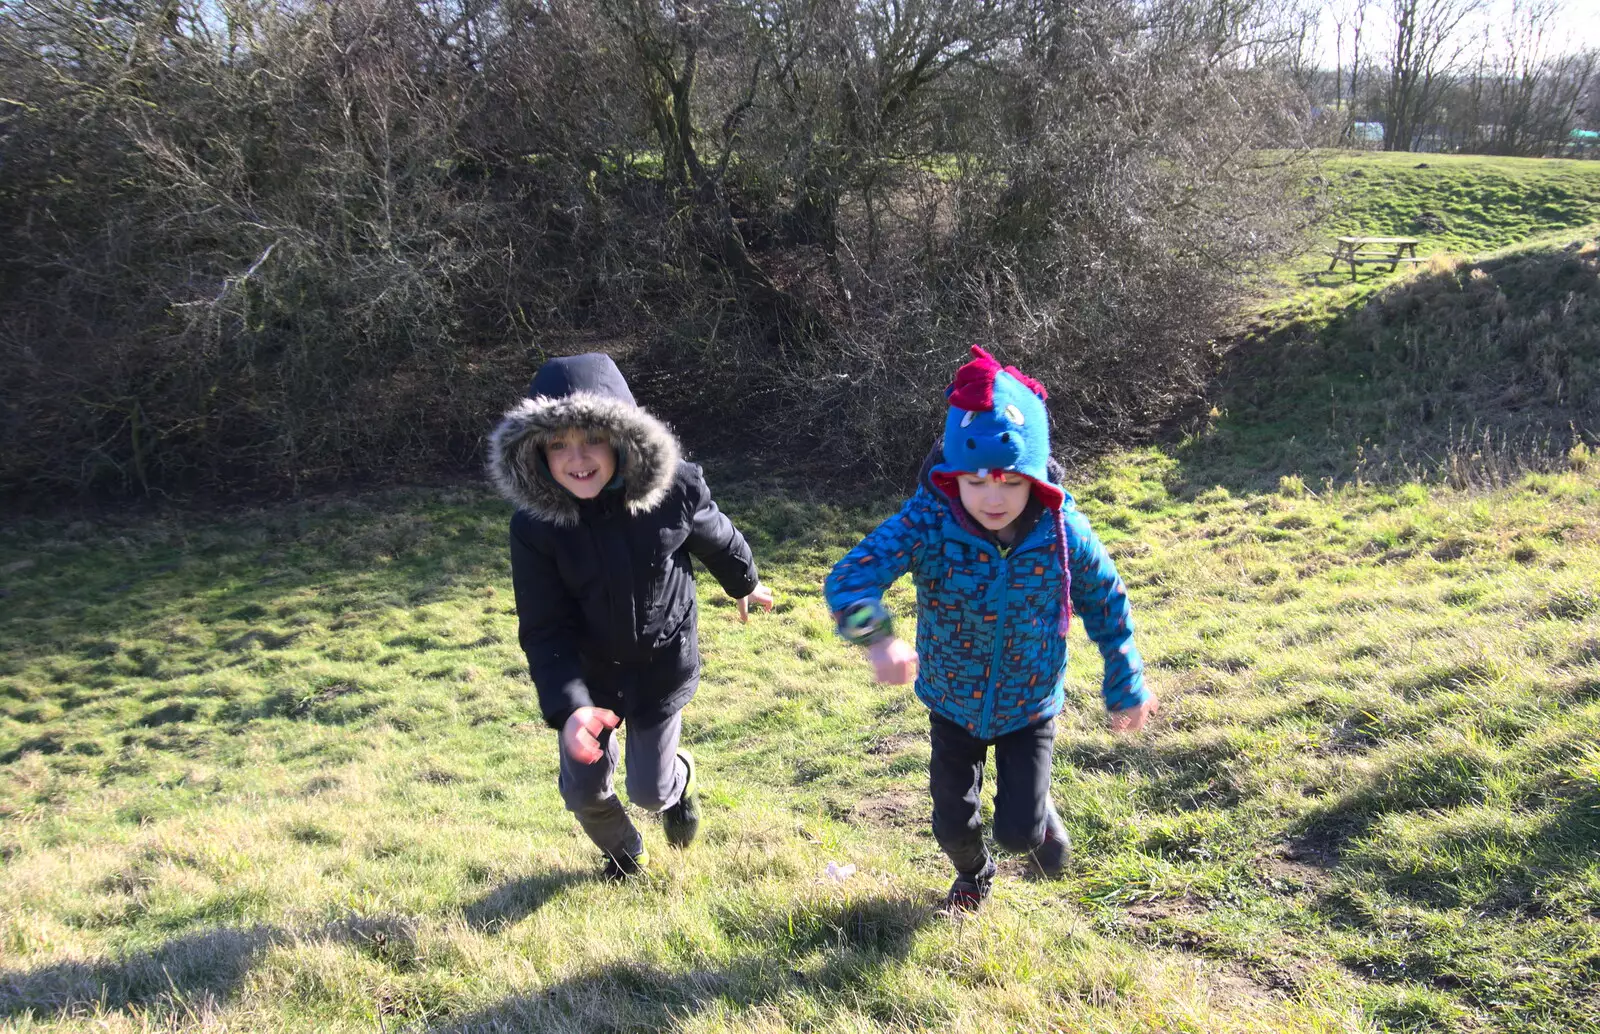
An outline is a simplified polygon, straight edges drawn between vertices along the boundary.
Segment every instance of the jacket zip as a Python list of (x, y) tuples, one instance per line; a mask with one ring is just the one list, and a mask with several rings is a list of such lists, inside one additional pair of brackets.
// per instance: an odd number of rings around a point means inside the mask
[[(1017, 556), (1046, 547), (1046, 538), (1042, 538), (1038, 543), (1027, 545), (1020, 544), (1007, 555), (995, 543), (971, 534), (957, 524), (955, 528), (956, 534), (974, 546), (994, 553), (1000, 564), (999, 587), (996, 597), (996, 615), (994, 641), (991, 651), (988, 678), (984, 687), (984, 704), (976, 734), (979, 738), (988, 739), (992, 730), (997, 702), (994, 688), (998, 680), (1009, 596), (1010, 567)], [(1029, 538), (1034, 537), (1034, 531), (1030, 530)]]
[(606, 595), (611, 635), (622, 634), (627, 641), (613, 641), (612, 649), (620, 649), (624, 656), (631, 656), (632, 648), (637, 643), (637, 632), (632, 613), (628, 614), (625, 621), (622, 611), (625, 602), (631, 603), (631, 580), (619, 577), (625, 572), (617, 570), (619, 559), (614, 548), (616, 536), (603, 536), (593, 521), (584, 521), (584, 526), (589, 537), (594, 555), (599, 559), (602, 590)]
[(995, 603), (996, 618), (991, 656), (984, 693), (984, 707), (979, 724), (980, 739), (990, 738), (994, 722), (994, 712), (997, 705), (997, 694), (993, 691), (998, 678), (1006, 623), (1006, 613), (1009, 591), (1010, 559), (1002, 555), (998, 557), (1000, 565), (998, 594)]

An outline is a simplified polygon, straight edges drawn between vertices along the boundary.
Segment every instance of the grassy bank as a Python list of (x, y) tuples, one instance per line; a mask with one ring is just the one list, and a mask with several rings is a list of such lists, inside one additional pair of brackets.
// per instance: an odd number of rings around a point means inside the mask
[(1434, 251), (1474, 254), (1520, 243), (1539, 236), (1600, 222), (1600, 163), (1588, 161), (1373, 152), (1332, 154), (1323, 169), (1323, 186), (1332, 205), (1330, 230), (1345, 234), (1417, 236), (1422, 241), (1419, 253)]
[(1600, 445), (1600, 235), (1592, 230), (1584, 236), (1532, 242), (1469, 259), (1441, 258), (1413, 272), (1342, 288), (1302, 290), (1264, 307), (1235, 342), (1212, 389), (1212, 411), (1192, 419), (1188, 437), (1174, 448), (1191, 485), (1224, 484), (1235, 489), (1268, 489), (1286, 472), (1314, 482), (1357, 480), (1386, 484), (1443, 480), (1459, 486), (1507, 484), (1529, 468), (1559, 468), (1574, 445), (1591, 450)]
[[(475, 493), (400, 492), (211, 518), (10, 527), (1, 541), (0, 779), (5, 781), (0, 915), (0, 1019), (19, 1030), (280, 1029), (386, 1030), (1349, 1029), (1593, 1030), (1600, 874), (1591, 845), (1600, 829), (1600, 609), (1596, 471), (1534, 476), (1489, 494), (1419, 487), (1184, 492), (1174, 460), (1155, 452), (1126, 457), (1078, 489), (1129, 579), (1165, 712), (1151, 735), (1114, 741), (1095, 702), (1096, 666), (1078, 631), (1054, 789), (1078, 849), (1066, 880), (1034, 883), (1009, 865), (991, 909), (966, 924), (933, 915), (948, 876), (925, 827), (925, 714), (905, 690), (881, 687), (833, 636), (816, 588), (829, 562), (882, 512), (727, 492), (781, 597), (777, 612), (739, 628), (727, 603), (705, 595), (706, 680), (688, 727), (709, 776), (705, 840), (675, 855), (649, 830), (661, 868), (642, 885), (620, 889), (594, 882), (595, 860), (554, 795), (553, 735), (539, 727), (518, 648), (503, 554), (504, 507)], [(860, 866), (842, 885), (823, 878), (830, 859)]]
[[(1600, 457), (1596, 457), (1600, 244), (1592, 233), (1332, 289), (1313, 285), (1269, 308), (1227, 360), (1211, 407), (1170, 447), (1119, 453), (1071, 483), (1127, 578), (1162, 713), (1146, 735), (1114, 740), (1097, 705), (1098, 659), (1076, 628), (1053, 790), (1077, 849), (1065, 879), (1038, 882), (1007, 861), (990, 906), (966, 922), (935, 914), (950, 875), (928, 832), (926, 714), (906, 689), (872, 685), (866, 666), (835, 638), (818, 590), (827, 568), (897, 502), (829, 503), (790, 486), (712, 481), (752, 541), (779, 606), (739, 627), (730, 604), (702, 585), (705, 678), (685, 728), (705, 772), (706, 826), (701, 842), (677, 854), (647, 825), (656, 872), (626, 888), (597, 882), (597, 859), (556, 797), (554, 734), (540, 725), (519, 647), (505, 555), (507, 508), (479, 489), (374, 492), (228, 513), (98, 515), (0, 524), (0, 1029), (23, 1031), (933, 1031), (1600, 1031)], [(889, 601), (909, 622), (913, 593), (902, 584)], [(829, 861), (858, 867), (844, 882), (826, 876)]]
[(1381, 265), (1363, 265), (1353, 286), (1347, 265), (1330, 270), (1327, 250), (1340, 235), (1416, 237), (1418, 257), (1434, 256), (1442, 262), (1464, 260), (1517, 245), (1550, 238), (1570, 239), (1576, 232), (1600, 223), (1600, 162), (1378, 152), (1327, 152), (1320, 154), (1306, 191), (1318, 201), (1324, 220), (1318, 231), (1319, 247), (1283, 269), (1273, 294), (1334, 294), (1345, 301), (1356, 301), (1400, 275)]

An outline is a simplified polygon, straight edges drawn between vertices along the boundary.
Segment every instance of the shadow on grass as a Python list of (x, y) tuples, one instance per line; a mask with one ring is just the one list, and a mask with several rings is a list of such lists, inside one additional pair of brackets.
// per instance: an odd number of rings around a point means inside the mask
[[(280, 622), (305, 612), (333, 617), (378, 606), (418, 607), (503, 578), (507, 564), (504, 543), (481, 531), (494, 512), (486, 503), (445, 502), (439, 492), (388, 493), (364, 501), (296, 504), (244, 514), (194, 514), (74, 522), (64, 527), (45, 521), (29, 522), (14, 539), (17, 561), (6, 551), (12, 595), (0, 602), (0, 624), (27, 621), (30, 633), (15, 637), (20, 657), (39, 652), (75, 656), (90, 676), (161, 678), (169, 648), (128, 654), (114, 639), (138, 637), (172, 618), (194, 619), (215, 640), (204, 644), (218, 668), (293, 645), (301, 632)], [(71, 618), (72, 626), (58, 631), (47, 629), (50, 620)], [(176, 648), (199, 645), (179, 639)]]
[[(0, 579), (16, 591), (0, 602), (0, 678), (23, 676), (0, 686), (0, 766), (33, 754), (66, 758), (89, 751), (109, 765), (109, 747), (94, 736), (131, 735), (150, 750), (179, 749), (184, 730), (206, 722), (234, 732), (258, 720), (293, 720), (325, 725), (362, 725), (398, 713), (400, 722), (415, 720), (384, 686), (386, 670), (436, 679), (473, 667), (522, 679), (526, 668), (516, 648), (506, 538), (511, 509), (482, 491), (427, 490), (381, 492), (354, 500), (295, 504), (244, 514), (194, 514), (103, 522), (28, 522), (0, 544)], [(870, 527), (871, 517), (855, 510), (736, 484), (728, 502), (764, 565), (828, 560)], [(96, 731), (62, 718), (78, 708), (115, 703), (112, 723)], [(225, 671), (241, 675), (219, 694), (195, 678)], [(445, 601), (459, 611), (453, 621), (417, 613), (426, 604)], [(124, 702), (134, 695), (154, 705), (133, 716)], [(322, 664), (341, 665), (337, 674), (314, 670)], [(703, 576), (715, 606), (724, 603)], [(780, 596), (780, 611), (800, 604)]]
[(1325, 478), (1387, 484), (1423, 477), (1463, 484), (1491, 484), (1560, 462), (1575, 435), (1600, 440), (1600, 255), (1573, 244), (1564, 249), (1526, 251), (1401, 280), (1340, 306), (1312, 299), (1303, 312), (1242, 339), (1229, 353), (1216, 383), (1213, 416), (1195, 420), (1192, 435), (1177, 448), (1180, 487), (1196, 492), (1219, 484), (1235, 492), (1272, 491), (1282, 476), (1296, 474), (1314, 488)]
[(1483, 803), (1492, 766), (1482, 755), (1461, 747), (1438, 747), (1386, 757), (1363, 785), (1322, 801), (1303, 816), (1291, 832), (1295, 843), (1302, 844), (1308, 857), (1341, 858), (1347, 846), (1368, 834), (1387, 815), (1411, 812), (1430, 812)]
[(215, 929), (177, 938), (151, 950), (93, 962), (63, 962), (30, 971), (0, 971), (0, 1017), (62, 1018), (91, 1012), (98, 1006), (110, 1011), (165, 1009), (181, 1012), (227, 998), (265, 950), (282, 939), (282, 932), (268, 927)]
[(405, 918), (349, 916), (308, 933), (298, 934), (271, 926), (217, 928), (179, 936), (152, 949), (86, 962), (63, 962), (27, 971), (0, 971), (0, 1018), (60, 1019), (91, 1014), (97, 1009), (147, 1015), (153, 1013), (191, 1018), (204, 1015), (208, 1008), (229, 998), (265, 952), (276, 946), (306, 941), (330, 942), (349, 946), (399, 972), (417, 969), (424, 958), (417, 948), (414, 921)]
[[(8, 593), (0, 599), (0, 632), (15, 623), (17, 635), (8, 637), (9, 662), (47, 653), (75, 663), (74, 680), (176, 677), (185, 671), (172, 657), (202, 652), (209, 667), (223, 668), (303, 645), (305, 617), (351, 622), (378, 610), (415, 608), (510, 584), (506, 531), (513, 510), (483, 491), (397, 490), (351, 500), (300, 503), (244, 514), (151, 516), (70, 522), (30, 521), (0, 547), (0, 579)], [(837, 504), (768, 486), (734, 483), (725, 492), (727, 507), (765, 565), (789, 563), (852, 544), (892, 505)], [(380, 644), (394, 651), (471, 650), (486, 642), (448, 642), (426, 632), (396, 630)], [(197, 622), (174, 642), (163, 623), (179, 618)], [(117, 640), (159, 638), (167, 644), (130, 647)]]
[(884, 1021), (903, 1015), (903, 1001), (881, 978), (911, 952), (917, 930), (935, 916), (930, 906), (901, 898), (866, 898), (824, 905), (802, 904), (787, 912), (752, 916), (728, 914), (721, 919), (730, 936), (748, 947), (739, 960), (728, 965), (670, 970), (656, 965), (617, 963), (563, 980), (537, 992), (515, 996), (476, 1011), (407, 1030), (415, 1034), (464, 1034), (494, 1031), (671, 1031), (692, 1025), (695, 1016), (719, 1006), (736, 1013), (775, 1003), (793, 994), (847, 997), (850, 1009)]
[[(781, 913), (751, 913), (728, 909), (717, 918), (731, 939), (748, 947), (740, 961), (725, 967), (674, 972), (648, 965), (616, 964), (564, 981), (537, 994), (515, 997), (473, 1014), (440, 1023), (428, 1031), (600, 1029), (667, 1030), (721, 1000), (736, 1009), (771, 1002), (793, 990), (846, 992), (855, 1001), (873, 1002), (876, 977), (910, 953), (917, 930), (935, 915), (928, 905), (904, 898), (865, 898), (847, 902), (801, 903)], [(414, 921), (406, 918), (349, 916), (304, 934), (269, 926), (212, 929), (176, 937), (154, 948), (99, 960), (63, 962), (26, 971), (0, 971), (0, 1020), (21, 1017), (51, 1021), (105, 1012), (193, 1018), (228, 1000), (269, 948), (318, 941), (349, 946), (397, 973), (424, 969), (428, 958), (418, 946)], [(487, 931), (533, 912), (562, 887), (588, 878), (568, 872), (510, 882), (464, 910), (469, 924)], [(894, 1001), (881, 997), (885, 1016), (894, 1013)]]
[(473, 929), (490, 934), (497, 933), (536, 912), (567, 887), (596, 879), (593, 873), (567, 870), (558, 871), (523, 877), (504, 884), (478, 900), (464, 907), (462, 911), (463, 918)]
[(1063, 736), (1057, 741), (1056, 754), (1080, 771), (1139, 775), (1136, 792), (1142, 804), (1156, 811), (1171, 812), (1233, 808), (1241, 801), (1236, 769), (1241, 747), (1223, 738), (1179, 743), (1165, 742), (1078, 740)]
[(1302, 288), (1337, 289), (1353, 283), (1382, 283), (1391, 279), (1395, 272), (1384, 265), (1375, 263), (1362, 265), (1353, 278), (1348, 263), (1332, 269), (1321, 267), (1296, 274), (1292, 280)]
[[(1475, 829), (1456, 828), (1436, 835), (1441, 842), (1448, 837), (1454, 848), (1418, 858), (1414, 850), (1402, 849), (1397, 858), (1390, 855), (1386, 837), (1368, 841), (1386, 816), (1407, 812), (1447, 815), (1460, 806), (1475, 808), (1485, 800), (1472, 777), (1446, 778), (1450, 764), (1410, 772), (1406, 780), (1380, 779), (1305, 817), (1291, 843), (1298, 857), (1326, 868), (1341, 864), (1351, 876), (1375, 879), (1388, 894), (1433, 908), (1468, 909), (1478, 916), (1564, 917), (1559, 908), (1552, 912), (1552, 893), (1580, 878), (1594, 865), (1594, 845), (1600, 841), (1600, 789), (1583, 788), (1551, 803), (1544, 820), (1531, 831), (1511, 824), (1513, 812), (1504, 811), (1505, 825), (1491, 820)], [(1352, 908), (1335, 893), (1328, 903), (1331, 911), (1354, 925), (1382, 927), (1382, 919)]]

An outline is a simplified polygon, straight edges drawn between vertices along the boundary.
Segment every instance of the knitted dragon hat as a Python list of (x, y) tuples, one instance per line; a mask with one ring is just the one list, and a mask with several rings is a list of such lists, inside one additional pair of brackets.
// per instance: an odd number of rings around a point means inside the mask
[(971, 347), (973, 358), (959, 369), (946, 395), (952, 406), (946, 418), (942, 462), (928, 472), (935, 485), (955, 502), (957, 521), (964, 523), (957, 478), (964, 473), (986, 477), (1003, 472), (1015, 472), (1029, 479), (1032, 494), (1052, 515), (1062, 579), (1058, 613), (1058, 630), (1065, 636), (1071, 619), (1069, 547), (1063, 512), (1065, 490), (1051, 478), (1048, 415), (1043, 403), (1049, 396), (1043, 385), (1012, 367), (1004, 367), (982, 347)]
[(1064, 489), (1052, 481), (1048, 469), (1050, 456), (1049, 423), (1044, 401), (1049, 397), (1043, 385), (1012, 367), (1004, 367), (979, 345), (971, 346), (973, 358), (959, 369), (946, 393), (951, 406), (945, 422), (942, 462), (929, 472), (936, 485), (953, 498), (958, 497), (957, 477), (965, 473), (986, 477), (999, 472), (1016, 472), (1030, 479), (1033, 496), (1050, 511), (1058, 511), (1064, 499)]

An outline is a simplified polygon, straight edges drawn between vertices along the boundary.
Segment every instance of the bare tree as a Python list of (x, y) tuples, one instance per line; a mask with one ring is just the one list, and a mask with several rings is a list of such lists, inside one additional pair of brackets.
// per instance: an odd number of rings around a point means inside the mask
[[(1363, 56), (1362, 45), (1367, 18), (1374, 0), (1351, 0), (1334, 6), (1332, 17), (1335, 41), (1334, 98), (1335, 106), (1345, 113), (1344, 126), (1340, 136), (1348, 143), (1355, 118)], [(1348, 88), (1344, 77), (1348, 67)], [(1348, 66), (1344, 65), (1348, 53)]]
[(1579, 105), (1595, 68), (1595, 52), (1554, 54), (1554, 34), (1562, 8), (1558, 0), (1514, 0), (1502, 24), (1500, 57), (1493, 79), (1493, 118), (1486, 143), (1491, 153), (1531, 156), (1559, 153), (1576, 122)]
[(1293, 86), (1309, 93), (1318, 74), (1319, 57), (1316, 51), (1316, 41), (1324, 15), (1320, 5), (1303, 0), (1275, 0), (1258, 5), (1254, 12), (1254, 26), (1247, 32), (1249, 61), (1256, 66), (1276, 68)]
[(832, 0), (787, 0), (781, 4), (784, 33), (774, 44), (789, 74), (777, 80), (782, 112), (801, 133), (800, 166), (794, 173), (800, 186), (788, 223), (797, 238), (818, 243), (832, 255), (839, 245), (838, 213), (845, 196), (854, 192), (868, 209), (869, 248), (876, 247), (877, 209), (894, 167), (930, 153), (943, 87), (958, 71), (979, 65), (1011, 39), (1016, 13), (999, 0), (867, 0), (851, 5)]
[(1297, 202), (1307, 19), (1291, 0), (598, 0), (0, 0), (0, 435), (0, 484), (109, 492), (284, 486), (470, 462), (479, 433), (530, 352), (575, 331), (634, 342), (641, 392), (691, 433), (712, 412), (720, 426), (759, 426), (774, 403), (804, 414), (781, 444), (832, 449), (846, 435), (858, 461), (897, 465), (920, 445), (901, 432), (909, 421), (933, 420), (947, 366), (974, 339), (995, 342), (1052, 381), (1054, 411), (1080, 444), (1156, 426), (1203, 381), (1220, 322), (1267, 259), (1295, 247), (1306, 213)]
[(1440, 99), (1466, 43), (1460, 30), (1466, 19), (1481, 7), (1482, 0), (1388, 0), (1392, 34), (1388, 57), (1388, 80), (1384, 85), (1380, 101), (1384, 124), (1384, 150), (1414, 151), (1438, 116)]

